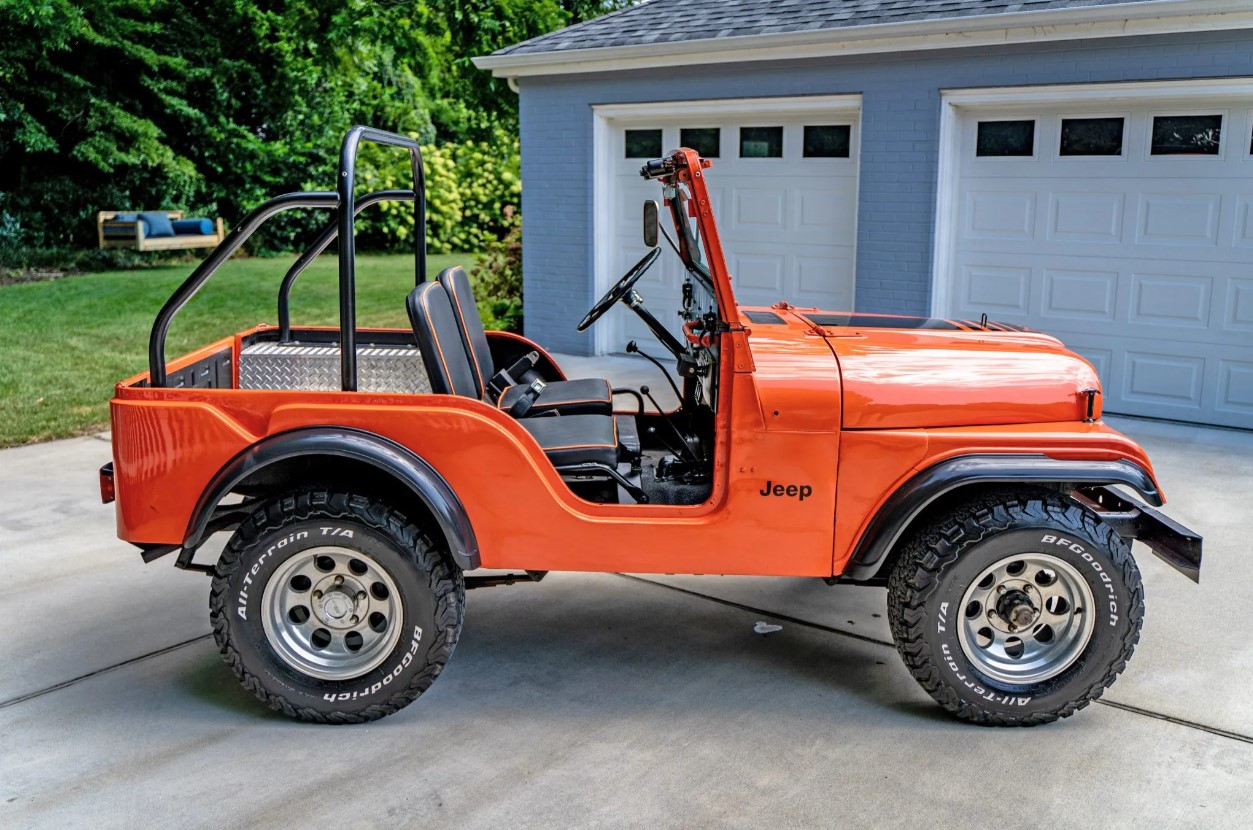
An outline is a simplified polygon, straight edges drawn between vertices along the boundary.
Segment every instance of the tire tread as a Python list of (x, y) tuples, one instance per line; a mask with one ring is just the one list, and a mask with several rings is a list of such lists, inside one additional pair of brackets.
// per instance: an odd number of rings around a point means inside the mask
[[(1138, 640), (1144, 609), (1144, 591), (1138, 569), (1127, 543), (1095, 514), (1053, 491), (1024, 488), (987, 493), (961, 506), (916, 534), (905, 546), (888, 580), (889, 623), (899, 653), (913, 677), (943, 708), (962, 719), (983, 725), (1032, 726), (1068, 717), (1096, 701), (1125, 668)], [(926, 602), (938, 588), (946, 568), (958, 560), (964, 551), (990, 535), (1021, 525), (1054, 527), (1061, 530), (1085, 534), (1098, 543), (1117, 569), (1131, 597), (1128, 626), (1113, 660), (1101, 677), (1066, 702), (1052, 708), (1017, 717), (966, 701), (945, 681), (926, 641)]]
[[(329, 724), (364, 723), (398, 712), (428, 689), (447, 664), (458, 642), (464, 610), (465, 590), (463, 574), (419, 527), (385, 502), (346, 492), (316, 490), (289, 494), (266, 503), (240, 524), (217, 562), (210, 592), (210, 616), (214, 637), (222, 657), (244, 687), (273, 710), (302, 721)], [(435, 601), (436, 635), (423, 668), (388, 697), (364, 709), (352, 711), (324, 711), (305, 706), (297, 706), (282, 695), (268, 689), (259, 677), (249, 670), (232, 640), (229, 616), (230, 577), (237, 571), (250, 547), (266, 532), (315, 517), (356, 520), (388, 536), (426, 579)]]

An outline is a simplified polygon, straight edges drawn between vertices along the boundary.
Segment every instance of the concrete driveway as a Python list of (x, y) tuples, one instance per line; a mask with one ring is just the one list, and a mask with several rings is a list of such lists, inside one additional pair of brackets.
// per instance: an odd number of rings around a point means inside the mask
[[(1149, 606), (1140, 646), (1126, 673), (1100, 703), (1063, 722), (1029, 730), (979, 728), (951, 720), (911, 680), (890, 643), (881, 590), (825, 586), (820, 580), (555, 574), (542, 583), (471, 592), (462, 640), (446, 672), (422, 699), (396, 716), (361, 727), (310, 727), (278, 718), (238, 687), (207, 633), (207, 579), (175, 570), (167, 559), (144, 567), (134, 549), (114, 538), (112, 507), (99, 504), (94, 471), (110, 457), (108, 442), (90, 437), (0, 451), (0, 736), (0, 827), (146, 826), (157, 827), (679, 826), (782, 827), (1247, 826), (1253, 802), (1253, 642), (1249, 637), (1249, 493), (1253, 491), (1253, 434), (1111, 418), (1111, 422), (1148, 446), (1170, 499), (1169, 513), (1206, 535), (1204, 582), (1199, 588), (1140, 550)], [(765, 636), (752, 633), (756, 621), (780, 623), (784, 629)]]

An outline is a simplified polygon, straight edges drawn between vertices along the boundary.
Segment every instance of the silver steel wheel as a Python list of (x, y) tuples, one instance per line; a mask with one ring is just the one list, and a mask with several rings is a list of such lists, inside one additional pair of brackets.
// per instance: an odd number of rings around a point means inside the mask
[(980, 673), (993, 680), (1016, 685), (1030, 685), (1055, 677), (1075, 662), (1091, 640), (1096, 616), (1092, 593), (1082, 575), (1071, 565), (1054, 556), (1042, 553), (1025, 553), (1004, 558), (983, 571), (965, 593), (960, 611), (962, 619), (958, 637), (966, 657)]
[(363, 675), (377, 667), (395, 647), (403, 627), (403, 613), (396, 584), (382, 567), (361, 552), (337, 547), (319, 547), (300, 552), (281, 565), (268, 582), (262, 596), (262, 622), (268, 641), (280, 658), (300, 673), (327, 680), (347, 680)]

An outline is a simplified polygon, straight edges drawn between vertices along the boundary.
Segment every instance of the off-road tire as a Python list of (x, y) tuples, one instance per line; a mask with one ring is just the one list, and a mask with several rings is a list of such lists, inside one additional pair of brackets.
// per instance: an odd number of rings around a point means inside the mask
[[(1057, 493), (1042, 489), (1016, 489), (987, 494), (954, 508), (931, 523), (905, 545), (889, 579), (889, 622), (898, 651), (915, 679), (943, 708), (963, 719), (984, 725), (1031, 726), (1067, 717), (1096, 700), (1126, 666), (1139, 636), (1144, 610), (1142, 581), (1127, 543), (1093, 513)], [(980, 673), (962, 649), (957, 628), (962, 624), (963, 599), (974, 578), (995, 563), (1031, 551), (1043, 551), (1072, 566), (1088, 582), (1098, 614), (1086, 646), (1073, 663), (1054, 677), (1024, 687), (996, 681)]]
[[(243, 685), (271, 708), (293, 718), (317, 723), (361, 723), (397, 712), (421, 695), (444, 669), (456, 646), (464, 617), (464, 576), (433, 538), (385, 502), (350, 493), (319, 490), (285, 495), (260, 507), (238, 527), (216, 565), (210, 593), (210, 620), (222, 656)], [(405, 630), (377, 667), (349, 680), (326, 680), (305, 674), (283, 659), (266, 636), (261, 605), (267, 579), (294, 557), (319, 545), (331, 544), (355, 552), (384, 569), (396, 587)], [(329, 541), (335, 528), (342, 532)]]

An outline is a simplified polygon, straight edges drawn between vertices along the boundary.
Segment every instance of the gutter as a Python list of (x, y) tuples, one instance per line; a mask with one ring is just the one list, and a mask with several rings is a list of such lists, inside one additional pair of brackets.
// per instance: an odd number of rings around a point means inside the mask
[(506, 52), (472, 58), (476, 67), (507, 78), (755, 61), (800, 59), (849, 55), (941, 49), (1201, 31), (1253, 29), (1253, 7), (1248, 0), (1141, 0), (1137, 2), (1110, 5), (995, 14), (922, 21), (912, 21), (808, 31), (517, 54)]

